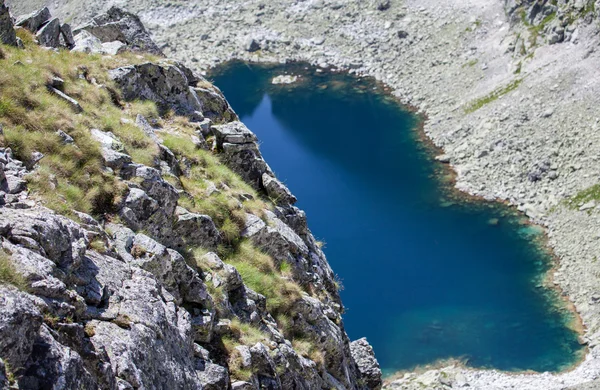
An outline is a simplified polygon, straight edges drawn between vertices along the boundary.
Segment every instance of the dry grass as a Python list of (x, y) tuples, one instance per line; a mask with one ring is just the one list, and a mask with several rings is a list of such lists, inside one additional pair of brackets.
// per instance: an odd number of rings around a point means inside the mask
[(260, 294), (264, 295), (267, 299), (267, 309), (275, 317), (280, 314), (289, 313), (290, 309), (301, 297), (301, 289), (299, 285), (283, 276), (280, 271), (275, 265), (271, 257), (257, 249), (248, 241), (242, 241), (234, 253), (227, 258), (226, 262), (236, 267), (246, 285)]
[(2, 249), (0, 249), (0, 285), (5, 284), (11, 285), (18, 288), (19, 290), (26, 291), (29, 289), (29, 284), (25, 278), (19, 273), (15, 267), (13, 262), (9, 255)]

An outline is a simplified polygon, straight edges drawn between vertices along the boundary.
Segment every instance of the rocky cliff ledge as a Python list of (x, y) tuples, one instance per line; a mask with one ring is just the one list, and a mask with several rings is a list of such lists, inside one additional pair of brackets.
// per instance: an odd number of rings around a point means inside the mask
[(305, 214), (293, 205), (297, 199), (275, 177), (261, 156), (255, 135), (242, 124), (219, 90), (183, 64), (164, 58), (137, 17), (115, 8), (75, 31), (43, 9), (16, 19), (16, 34), (10, 14), (2, 1), (0, 21), (0, 161), (0, 387), (27, 389), (354, 389), (380, 389), (381, 371), (366, 340), (348, 341), (341, 316), (343, 312), (335, 276), (307, 225)]

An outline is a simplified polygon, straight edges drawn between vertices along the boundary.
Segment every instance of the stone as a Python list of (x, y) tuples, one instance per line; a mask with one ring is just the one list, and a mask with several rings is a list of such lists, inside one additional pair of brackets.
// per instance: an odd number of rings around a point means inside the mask
[(369, 344), (365, 337), (361, 339), (357, 340), (350, 343), (350, 349), (352, 357), (358, 366), (363, 382), (366, 384), (367, 388), (375, 390), (381, 389), (382, 385), (382, 373), (379, 364), (376, 359), (373, 349)]
[(50, 20), (51, 16), (49, 9), (46, 7), (42, 8), (42, 9), (35, 11), (30, 14), (21, 16), (17, 18), (15, 25), (21, 27), (23, 27), (34, 33), (36, 33), (44, 24)]
[(5, 189), (7, 193), (12, 194), (17, 194), (22, 192), (27, 189), (27, 182), (23, 179), (19, 177), (11, 175), (5, 175), (6, 185)]
[(554, 113), (554, 109), (550, 108), (549, 108), (545, 110), (541, 113), (542, 118), (547, 118), (551, 117)]
[(12, 287), (0, 286), (0, 317), (0, 355), (4, 361), (8, 363), (11, 367), (22, 367), (27, 360), (33, 349), (33, 345), (43, 321), (43, 317), (35, 302), (26, 294)]
[(443, 155), (439, 155), (435, 157), (435, 160), (446, 164), (450, 163), (451, 159), (452, 158), (448, 155), (444, 154)]
[(391, 1), (389, 0), (376, 0), (376, 2), (375, 6), (378, 11), (384, 11), (388, 10), (391, 6)]
[(102, 147), (109, 149), (115, 150), (116, 151), (120, 151), (124, 150), (124, 145), (117, 139), (115, 135), (110, 132), (105, 132), (98, 129), (91, 129), (90, 131), (93, 138), (100, 143)]
[(236, 381), (231, 384), (231, 390), (256, 390), (256, 387), (250, 383), (249, 382), (241, 381)]
[[(194, 121), (201, 123), (206, 120), (218, 120), (221, 122), (229, 122), (239, 120), (239, 119), (221, 92), (217, 87), (210, 85), (212, 86), (198, 87), (193, 87), (193, 90), (201, 104), (201, 115), (196, 114), (193, 118)], [(181, 69), (186, 69), (185, 67)]]
[(75, 41), (72, 30), (70, 25), (66, 23), (65, 23), (60, 26), (60, 32), (64, 42), (65, 46), (69, 49), (73, 48), (75, 45)]
[(169, 241), (173, 247), (183, 250), (188, 247), (202, 247), (208, 249), (216, 249), (221, 242), (222, 238), (212, 219), (208, 216), (189, 212), (189, 211), (179, 206), (176, 210), (176, 220), (173, 227), (173, 236)]
[(132, 158), (128, 155), (114, 150), (109, 148), (104, 147), (100, 150), (106, 167), (108, 167), (114, 170), (120, 170), (126, 165), (132, 163)]
[(13, 25), (12, 19), (10, 15), (9, 10), (5, 5), (3, 0), (0, 6), (0, 43), (13, 46), (17, 46), (17, 39), (15, 31)]
[(59, 129), (56, 133), (59, 137), (60, 138), (62, 143), (66, 145), (75, 143), (74, 142), (74, 139), (69, 135), (63, 131)]
[(82, 52), (90, 54), (105, 54), (103, 46), (101, 41), (90, 33), (86, 31), (81, 31), (74, 35), (74, 44), (71, 50), (77, 52)]
[(288, 205), (292, 205), (296, 203), (297, 199), (286, 186), (274, 177), (266, 173), (262, 174), (262, 183), (266, 191), (268, 196), (272, 199), (278, 204)]
[(110, 42), (102, 43), (103, 52), (109, 55), (116, 55), (119, 53), (123, 52), (127, 48), (126, 44), (120, 41), (112, 41), (114, 42)]
[(113, 6), (104, 14), (97, 16), (88, 24), (75, 30), (75, 36), (82, 31), (86, 31), (100, 40), (101, 43), (119, 41), (126, 45), (127, 50), (138, 52), (145, 52), (160, 56), (165, 56), (152, 39), (150, 35), (138, 17), (135, 15)]
[(248, 38), (244, 44), (244, 50), (245, 50), (249, 52), (255, 52), (261, 49), (260, 43), (256, 40), (252, 38)]
[(407, 32), (403, 30), (399, 30), (397, 33), (398, 38), (403, 39), (405, 39), (409, 36), (408, 32)]
[(80, 355), (72, 349), (63, 345), (57, 341), (48, 327), (44, 325), (41, 327), (39, 335), (33, 345), (33, 350), (27, 368), (22, 377), (18, 380), (20, 388), (55, 388), (57, 383), (69, 384), (73, 388), (85, 389), (96, 388), (97, 384), (92, 375), (88, 372)]
[(40, 45), (47, 47), (55, 48), (60, 45), (60, 22), (56, 17), (44, 25), (37, 31), (36, 36)]
[(140, 99), (155, 101), (161, 110), (173, 109), (177, 114), (192, 116), (198, 111), (202, 112), (202, 105), (196, 93), (189, 85), (189, 81), (181, 69), (182, 65), (175, 63), (160, 62), (162, 63), (147, 63), (115, 69), (109, 72), (110, 77), (114, 80), (121, 90), (123, 98), (128, 101)]
[(596, 206), (596, 202), (593, 200), (591, 200), (587, 202), (586, 203), (579, 207), (579, 211), (584, 211), (592, 209)]
[(204, 370), (199, 371), (199, 380), (202, 385), (204, 390), (218, 390), (227, 389), (229, 386), (229, 376), (228, 372), (226, 368), (213, 363), (207, 362), (204, 366)]
[(74, 99), (57, 89), (49, 86), (48, 90), (62, 100), (69, 104), (75, 113), (79, 113), (83, 112), (83, 109), (76, 99)]
[(222, 147), (224, 143), (237, 144), (253, 143), (257, 141), (256, 135), (249, 130), (242, 122), (232, 122), (222, 125), (213, 126), (212, 130), (217, 140), (217, 146)]

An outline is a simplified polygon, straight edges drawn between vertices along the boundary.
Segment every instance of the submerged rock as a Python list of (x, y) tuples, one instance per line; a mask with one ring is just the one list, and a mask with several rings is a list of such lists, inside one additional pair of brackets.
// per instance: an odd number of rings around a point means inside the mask
[(277, 76), (272, 80), (272, 84), (276, 85), (281, 84), (291, 84), (295, 83), (298, 79), (298, 76), (290, 75), (279, 75), (281, 76)]

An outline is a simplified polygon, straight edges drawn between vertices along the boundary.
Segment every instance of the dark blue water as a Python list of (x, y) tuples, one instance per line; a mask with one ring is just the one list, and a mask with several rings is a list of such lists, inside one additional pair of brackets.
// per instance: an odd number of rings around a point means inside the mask
[[(557, 371), (568, 367), (581, 357), (582, 350), (576, 333), (566, 326), (573, 316), (559, 304), (556, 294), (539, 285), (552, 260), (535, 242), (537, 230), (523, 224), (522, 218), (505, 206), (486, 202), (456, 200), (440, 178), (440, 166), (431, 159), (431, 151), (417, 139), (418, 118), (404, 109), (370, 80), (355, 78), (345, 74), (320, 74), (299, 64), (273, 67), (232, 63), (211, 75), (246, 125), (258, 135), (264, 157), (281, 180), (285, 182), (299, 199), (298, 206), (307, 212), (309, 225), (317, 238), (326, 242), (325, 252), (331, 265), (343, 281), (342, 299), (348, 309), (345, 318), (346, 330), (352, 339), (366, 336), (373, 346), (384, 371), (389, 373), (449, 358), (459, 358), (476, 367), (491, 367), (507, 370)], [(270, 83), (272, 77), (286, 72), (303, 73), (303, 82), (292, 86), (275, 86)]]

